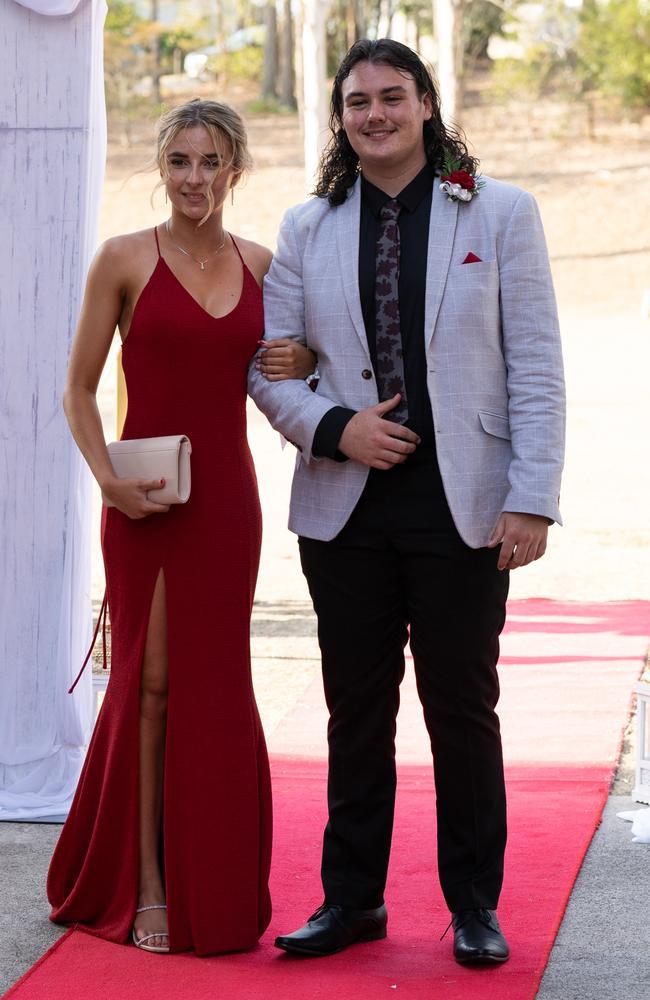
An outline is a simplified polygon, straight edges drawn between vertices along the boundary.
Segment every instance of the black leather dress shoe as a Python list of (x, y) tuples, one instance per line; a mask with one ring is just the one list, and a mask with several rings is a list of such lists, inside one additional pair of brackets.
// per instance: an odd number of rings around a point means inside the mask
[(458, 910), (452, 914), (452, 923), (454, 930), (454, 957), (460, 964), (479, 964), (502, 963), (508, 960), (510, 954), (509, 947), (499, 925), (495, 911), (487, 909)]
[(339, 952), (354, 943), (371, 941), (385, 938), (387, 933), (387, 912), (384, 904), (375, 909), (361, 910), (334, 904), (324, 903), (309, 919), (306, 925), (291, 934), (276, 937), (275, 946), (288, 952), (306, 956), (316, 957), (329, 955)]

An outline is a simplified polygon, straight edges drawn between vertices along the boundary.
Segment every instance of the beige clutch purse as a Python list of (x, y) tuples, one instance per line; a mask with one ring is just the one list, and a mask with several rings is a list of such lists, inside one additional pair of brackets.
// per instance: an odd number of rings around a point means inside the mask
[[(188, 437), (183, 434), (162, 437), (122, 440), (110, 443), (107, 447), (110, 459), (115, 473), (119, 478), (164, 479), (166, 484), (160, 490), (156, 490), (147, 495), (149, 499), (162, 504), (173, 504), (184, 503), (189, 499), (191, 487), (191, 476), (190, 463), (191, 445)], [(103, 503), (108, 507), (115, 505), (102, 493)]]

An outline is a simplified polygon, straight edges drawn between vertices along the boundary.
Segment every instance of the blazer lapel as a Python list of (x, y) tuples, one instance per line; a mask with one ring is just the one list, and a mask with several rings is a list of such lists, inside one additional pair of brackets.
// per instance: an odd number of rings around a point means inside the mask
[(429, 232), (425, 304), (425, 349), (429, 349), (433, 336), (450, 263), (457, 220), (458, 202), (449, 200), (439, 189), (439, 179), (436, 175), (434, 183)]
[(361, 306), (358, 275), (359, 271), (360, 207), (361, 180), (358, 178), (344, 203), (336, 209), (336, 233), (339, 265), (344, 296), (354, 328), (361, 342), (365, 352), (369, 356), (368, 344)]

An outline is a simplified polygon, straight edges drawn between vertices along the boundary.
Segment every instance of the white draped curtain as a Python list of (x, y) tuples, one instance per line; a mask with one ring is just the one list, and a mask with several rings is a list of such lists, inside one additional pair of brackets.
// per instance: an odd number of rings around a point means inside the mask
[(69, 433), (61, 407), (69, 347), (79, 310), (86, 270), (94, 249), (105, 156), (105, 123), (102, 46), (105, 0), (0, 0), (0, 379), (0, 469), (0, 820), (45, 820), (64, 816), (69, 809), (92, 726), (91, 678), (88, 672), (71, 697), (66, 691), (82, 660), (90, 638), (90, 477)]

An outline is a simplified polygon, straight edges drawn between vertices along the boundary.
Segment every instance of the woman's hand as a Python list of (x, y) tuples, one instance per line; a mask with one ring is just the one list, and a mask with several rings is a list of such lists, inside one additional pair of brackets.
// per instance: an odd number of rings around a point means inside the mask
[(258, 347), (262, 348), (255, 361), (256, 368), (266, 378), (270, 381), (277, 381), (291, 379), (304, 379), (315, 371), (317, 362), (317, 356), (311, 349), (290, 338), (281, 338), (268, 342), (261, 340)]
[(169, 505), (155, 502), (147, 497), (147, 493), (161, 489), (166, 484), (164, 479), (146, 481), (138, 479), (113, 477), (102, 485), (102, 491), (122, 513), (132, 519), (141, 519), (155, 513), (163, 513), (169, 511)]

